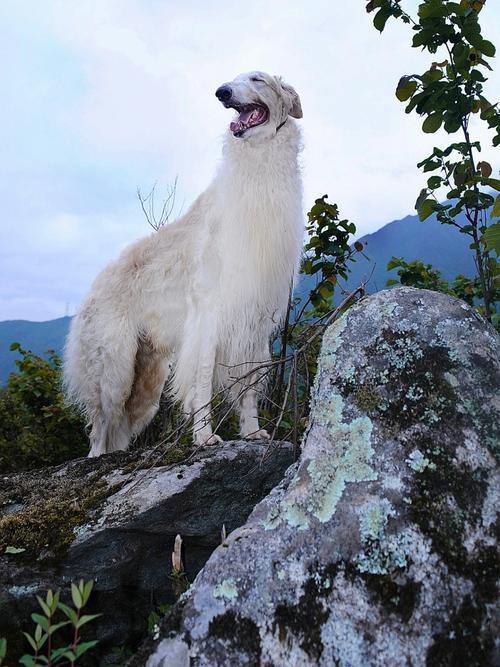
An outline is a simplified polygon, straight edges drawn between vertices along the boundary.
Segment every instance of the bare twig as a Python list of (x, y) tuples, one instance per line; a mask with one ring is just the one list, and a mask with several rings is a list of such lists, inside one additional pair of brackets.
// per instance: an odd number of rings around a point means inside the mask
[(158, 217), (156, 212), (155, 200), (156, 182), (147, 196), (143, 196), (139, 188), (137, 188), (137, 195), (143, 212), (149, 225), (156, 231), (159, 231), (163, 226), (169, 222), (171, 216), (175, 206), (177, 183), (177, 176), (173, 185), (167, 189), (167, 194), (162, 204)]

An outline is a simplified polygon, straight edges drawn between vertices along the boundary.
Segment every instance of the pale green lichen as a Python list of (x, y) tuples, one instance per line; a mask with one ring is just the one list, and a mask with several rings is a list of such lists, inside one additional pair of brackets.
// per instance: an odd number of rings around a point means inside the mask
[(233, 578), (228, 579), (224, 580), (214, 588), (213, 595), (216, 598), (225, 598), (229, 600), (235, 600), (238, 596), (238, 591), (235, 582)]
[(320, 365), (324, 370), (333, 369), (336, 365), (336, 352), (343, 343), (342, 334), (347, 324), (347, 316), (343, 316), (328, 327), (324, 334), (320, 359)]
[(435, 464), (425, 457), (420, 450), (416, 449), (417, 450), (412, 451), (406, 460), (406, 462), (412, 470), (419, 473), (424, 471), (427, 467), (432, 470), (436, 468)]
[(367, 507), (363, 507), (358, 511), (360, 526), (360, 533), (363, 541), (373, 540), (377, 539), (382, 540), (389, 517), (396, 514), (390, 502), (384, 498), (379, 501), (373, 502)]
[(370, 441), (372, 422), (368, 417), (361, 417), (353, 420), (350, 424), (339, 423), (333, 430), (332, 439), (340, 451), (333, 454), (329, 461), (324, 457), (311, 461), (307, 469), (311, 479), (307, 509), (322, 523), (330, 520), (348, 482), (374, 481), (378, 476), (370, 464), (374, 454)]
[(407, 567), (409, 555), (414, 547), (414, 537), (408, 532), (404, 532), (388, 536), (385, 535), (385, 525), (380, 538), (373, 539), (368, 537), (362, 541), (364, 549), (356, 558), (356, 564), (357, 568), (360, 572), (379, 575), (387, 574), (403, 568)]
[(342, 422), (343, 404), (342, 397), (338, 394), (323, 396), (317, 387), (316, 393), (315, 424), (328, 429), (329, 433), (328, 441), (335, 444), (302, 466), (307, 472), (307, 478), (302, 477), (297, 480), (277, 507), (272, 508), (262, 524), (266, 530), (274, 529), (282, 520), (292, 527), (303, 530), (308, 527), (311, 515), (323, 523), (331, 519), (348, 482), (360, 482), (377, 480), (377, 474), (371, 465), (374, 452), (371, 446), (372, 421), (367, 416), (357, 418), (348, 423)]
[(287, 523), (292, 527), (302, 530), (307, 528), (309, 524), (308, 515), (299, 507), (292, 504), (285, 504), (283, 508), (283, 516)]

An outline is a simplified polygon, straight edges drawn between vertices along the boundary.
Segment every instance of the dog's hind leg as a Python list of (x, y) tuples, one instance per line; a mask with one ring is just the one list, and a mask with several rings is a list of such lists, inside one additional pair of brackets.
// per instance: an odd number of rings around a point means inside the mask
[(132, 435), (125, 412), (125, 406), (132, 389), (134, 377), (134, 369), (137, 347), (136, 338), (131, 336), (127, 339), (123, 336), (121, 341), (114, 347), (110, 346), (106, 349), (101, 349), (99, 355), (99, 362), (96, 366), (96, 375), (93, 380), (95, 384), (95, 389), (92, 394), (92, 400), (87, 403), (92, 422), (92, 429), (90, 435), (90, 448), (89, 457), (95, 457), (110, 452), (127, 449)]
[(125, 408), (129, 427), (132, 434), (137, 436), (151, 422), (158, 410), (162, 392), (170, 370), (169, 360), (164, 352), (154, 349), (148, 341), (141, 341), (138, 349), (135, 366), (135, 374), (133, 387)]

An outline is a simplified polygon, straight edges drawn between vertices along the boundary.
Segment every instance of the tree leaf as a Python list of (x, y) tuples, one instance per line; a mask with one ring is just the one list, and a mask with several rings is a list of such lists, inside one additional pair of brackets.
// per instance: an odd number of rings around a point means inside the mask
[(72, 608), (68, 606), (63, 603), (59, 602), (58, 606), (63, 612), (71, 621), (74, 625), (77, 621), (77, 614)]
[(441, 177), (437, 176), (432, 176), (427, 180), (428, 188), (433, 189), (440, 187), (442, 181)]
[(490, 216), (491, 218), (496, 217), (500, 217), (500, 196), (499, 194), (495, 200)]
[(381, 32), (384, 30), (387, 21), (391, 14), (387, 9), (381, 8), (375, 15), (373, 20), (373, 24), (375, 28)]
[(41, 626), (44, 631), (47, 632), (49, 628), (49, 622), (47, 618), (46, 617), (36, 613), (32, 613), (31, 616), (32, 620), (36, 623)]
[(35, 641), (27, 632), (23, 632), (23, 634), (35, 652), (37, 651), (37, 645)]
[(485, 178), (485, 183), (493, 188), (498, 191), (500, 191), (500, 180), (498, 179), (487, 178), (486, 180)]
[(413, 94), (416, 90), (418, 85), (416, 81), (412, 80), (407, 76), (401, 78), (398, 84), (396, 91), (396, 96), (398, 100), (402, 102), (408, 100)]
[(91, 641), (83, 642), (77, 645), (76, 650), (76, 655), (77, 659), (79, 657), (88, 650), (92, 648), (98, 644), (98, 640), (93, 640)]
[(433, 133), (437, 131), (440, 127), (442, 123), (443, 118), (443, 114), (440, 112), (434, 112), (427, 116), (423, 123), (422, 128), (423, 132), (428, 133)]
[(480, 161), (477, 166), (480, 171), (482, 176), (488, 178), (492, 173), (492, 168), (491, 166), (488, 162), (484, 161)]
[(496, 52), (496, 49), (493, 43), (485, 39), (482, 39), (479, 43), (478, 49), (486, 56), (489, 57), (494, 57)]
[(422, 204), (417, 210), (420, 221), (424, 221), (433, 214), (435, 201), (432, 199), (426, 199)]
[(103, 614), (94, 614), (92, 615), (83, 615), (78, 621), (75, 625), (76, 628), (79, 628), (89, 622), (102, 615)]
[(494, 250), (500, 258), (500, 221), (491, 225), (486, 231), (481, 238), (481, 242), (485, 245), (488, 250)]

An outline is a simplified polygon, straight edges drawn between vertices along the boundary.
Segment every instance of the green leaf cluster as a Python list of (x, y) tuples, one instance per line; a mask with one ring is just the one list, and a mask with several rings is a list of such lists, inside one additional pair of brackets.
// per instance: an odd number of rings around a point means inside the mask
[(19, 353), (20, 358), (16, 360), (17, 372), (10, 374), (6, 387), (0, 388), (0, 469), (6, 472), (60, 463), (71, 458), (87, 453), (87, 441), (84, 422), (79, 414), (65, 403), (61, 385), (61, 358), (51, 351), (47, 360), (29, 351), (25, 350), (17, 343), (12, 343), (11, 350)]
[(308, 275), (318, 275), (318, 282), (310, 294), (310, 301), (319, 314), (330, 308), (333, 296), (339, 277), (346, 280), (349, 272), (349, 262), (355, 261), (355, 255), (363, 250), (363, 244), (359, 242), (350, 243), (351, 236), (357, 231), (354, 224), (345, 219), (340, 219), (338, 205), (327, 202), (328, 194), (316, 200), (308, 215), (308, 222), (306, 229), (308, 236), (308, 240), (304, 248), (305, 256), (302, 263), (301, 272)]
[[(34, 633), (22, 632), (30, 647), (32, 652), (24, 654), (19, 660), (20, 664), (26, 667), (53, 667), (57, 665), (73, 665), (88, 651), (97, 645), (98, 640), (82, 641), (81, 628), (100, 616), (100, 614), (81, 614), (82, 610), (88, 602), (93, 586), (93, 581), (80, 580), (77, 584), (71, 584), (71, 594), (74, 608), (60, 602), (60, 592), (47, 591), (45, 599), (37, 595), (37, 600), (42, 612), (31, 614), (31, 618), (35, 625)], [(0, 639), (0, 666), (7, 655), (7, 643), (5, 639)], [(61, 620), (56, 621), (56, 614)]]

